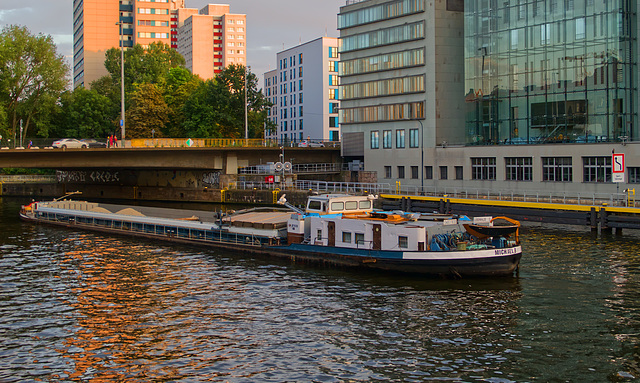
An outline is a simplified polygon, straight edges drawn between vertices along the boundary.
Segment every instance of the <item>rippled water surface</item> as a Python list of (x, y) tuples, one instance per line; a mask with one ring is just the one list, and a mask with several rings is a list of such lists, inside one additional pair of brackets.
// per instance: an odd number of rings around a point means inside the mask
[(522, 382), (527, 381), (631, 381), (640, 376), (638, 338), (639, 279), (638, 264), (640, 236), (628, 231), (622, 236), (594, 236), (582, 230), (527, 229), (522, 236), (525, 251), (518, 278), (451, 281), (304, 266), (209, 249), (193, 248), (22, 223), (17, 218), (20, 200), (3, 198), (0, 203), (0, 381), (229, 381), (233, 382), (450, 381)]

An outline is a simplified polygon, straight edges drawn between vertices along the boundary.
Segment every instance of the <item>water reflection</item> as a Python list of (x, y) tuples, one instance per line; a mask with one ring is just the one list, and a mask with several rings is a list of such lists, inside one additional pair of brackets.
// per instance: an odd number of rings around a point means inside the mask
[(18, 203), (0, 200), (0, 333), (0, 381), (202, 381), (429, 381), (433, 380), (505, 382), (514, 381), (624, 381), (640, 375), (638, 368), (638, 236), (591, 236), (589, 232), (531, 229), (522, 236), (526, 251), (519, 278), (446, 281), (377, 273), (356, 273), (350, 270), (316, 268), (231, 253), (183, 247), (19, 223), (16, 218)]

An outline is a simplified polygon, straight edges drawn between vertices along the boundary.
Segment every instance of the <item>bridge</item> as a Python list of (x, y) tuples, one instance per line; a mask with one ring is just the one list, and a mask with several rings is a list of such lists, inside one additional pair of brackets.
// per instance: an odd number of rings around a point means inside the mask
[(167, 170), (218, 170), (227, 175), (238, 175), (238, 169), (263, 165), (279, 162), (290, 162), (297, 165), (323, 163), (341, 163), (340, 147), (284, 147), (270, 146), (248, 147), (152, 147), (77, 149), (18, 149), (0, 150), (0, 168), (30, 168), (63, 170), (94, 169)]

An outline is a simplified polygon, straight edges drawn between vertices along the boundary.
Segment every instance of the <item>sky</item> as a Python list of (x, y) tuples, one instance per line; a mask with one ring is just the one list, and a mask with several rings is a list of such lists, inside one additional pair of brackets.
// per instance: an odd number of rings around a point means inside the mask
[[(276, 53), (320, 37), (339, 37), (336, 25), (339, 8), (347, 4), (345, 0), (219, 0), (186, 0), (186, 7), (199, 9), (209, 3), (217, 3), (230, 4), (232, 13), (247, 14), (247, 60), (252, 72), (261, 79), (264, 72), (275, 68)], [(14, 24), (27, 26), (33, 34), (51, 35), (57, 45), (58, 53), (64, 55), (72, 68), (71, 59), (73, 55), (72, 8), (73, 0), (0, 0), (0, 27)]]

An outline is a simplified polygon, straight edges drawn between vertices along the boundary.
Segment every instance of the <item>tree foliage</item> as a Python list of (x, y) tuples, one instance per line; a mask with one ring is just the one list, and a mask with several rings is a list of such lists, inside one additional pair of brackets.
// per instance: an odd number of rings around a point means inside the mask
[[(184, 58), (175, 50), (168, 45), (161, 42), (153, 42), (146, 49), (138, 44), (128, 49), (124, 53), (125, 67), (124, 66), (125, 88), (126, 93), (133, 91), (136, 84), (143, 84), (147, 83), (156, 84), (163, 82), (171, 69), (184, 66), (185, 62)], [(121, 52), (119, 48), (110, 48), (106, 53), (105, 66), (111, 77), (114, 85), (119, 89), (121, 80)]]
[(193, 75), (187, 68), (171, 68), (162, 87), (162, 91), (164, 95), (166, 103), (170, 110), (168, 128), (164, 131), (165, 136), (172, 137), (187, 137), (183, 127), (185, 117), (184, 110), (186, 102), (197, 89), (201, 86), (203, 82), (197, 75)]
[(103, 140), (117, 128), (117, 108), (109, 97), (99, 93), (94, 89), (89, 90), (82, 87), (79, 87), (74, 90), (65, 92), (60, 98), (59, 103), (58, 113), (55, 124), (52, 124), (55, 128), (53, 136), (58, 137), (76, 137), (102, 139)]
[(239, 65), (229, 65), (213, 80), (207, 81), (200, 86), (187, 101), (184, 109), (185, 119), (183, 125), (185, 134), (190, 137), (207, 138), (223, 137), (228, 138), (243, 138), (245, 134), (245, 73), (246, 75), (246, 103), (248, 112), (249, 130), (248, 128), (249, 138), (261, 138), (266, 118), (266, 108), (271, 105), (257, 88), (257, 77), (243, 66)]
[[(6, 114), (8, 122), (8, 134), (13, 137), (20, 133), (19, 128), (21, 120), (23, 124), (23, 136), (34, 133), (32, 127), (38, 125), (38, 119), (48, 119), (50, 108), (69, 83), (66, 77), (68, 68), (62, 55), (57, 54), (56, 47), (51, 36), (40, 35), (36, 36), (32, 35), (26, 27), (12, 25), (4, 27), (0, 33), (0, 102)], [(39, 131), (47, 131), (40, 126)]]
[(146, 83), (138, 86), (131, 96), (130, 106), (126, 113), (127, 125), (126, 124), (128, 138), (150, 138), (155, 134), (156, 137), (161, 136), (165, 130), (169, 117), (170, 110), (165, 101), (161, 92), (155, 84)]

